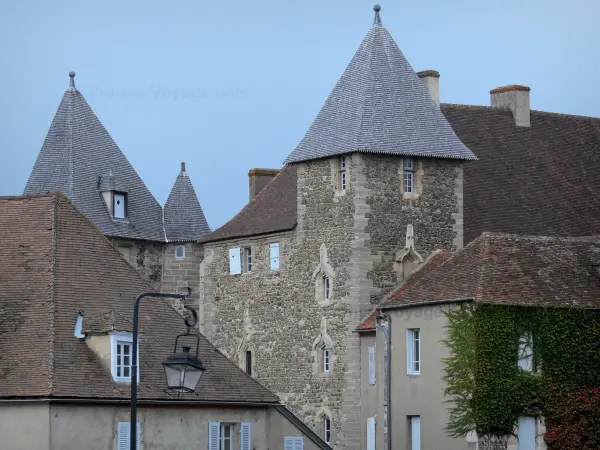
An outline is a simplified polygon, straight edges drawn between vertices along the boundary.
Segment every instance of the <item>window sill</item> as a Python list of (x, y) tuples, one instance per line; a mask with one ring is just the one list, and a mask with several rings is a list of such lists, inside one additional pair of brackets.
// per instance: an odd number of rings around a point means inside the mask
[(419, 373), (407, 373), (407, 376), (410, 378), (416, 378), (420, 377), (421, 374)]
[(113, 222), (127, 224), (128, 224), (131, 222), (127, 219), (129, 218), (117, 218), (113, 216), (111, 218)]
[(333, 374), (331, 370), (328, 372), (319, 372), (318, 374), (319, 378), (329, 378), (333, 377)]
[(414, 200), (419, 198), (420, 196), (420, 194), (416, 193), (403, 193), (403, 198), (405, 199)]

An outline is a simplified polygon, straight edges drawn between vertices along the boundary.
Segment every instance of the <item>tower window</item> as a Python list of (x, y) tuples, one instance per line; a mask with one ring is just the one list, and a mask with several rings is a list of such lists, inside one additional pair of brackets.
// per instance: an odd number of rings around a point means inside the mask
[(323, 372), (327, 373), (330, 372), (331, 360), (331, 353), (329, 349), (324, 349), (323, 352)]
[(404, 193), (414, 193), (414, 160), (412, 156), (405, 156), (403, 159), (403, 171)]
[(174, 249), (174, 255), (176, 259), (184, 259), (185, 257), (185, 246), (183, 245), (176, 245)]
[(329, 418), (324, 418), (323, 421), (323, 438), (325, 442), (329, 445), (331, 440), (331, 422)]
[(347, 161), (345, 156), (341, 156), (339, 162), (339, 188), (341, 191), (345, 191), (347, 186)]
[(327, 275), (323, 275), (322, 279), (323, 289), (323, 299), (325, 300), (329, 300), (330, 294), (330, 280), (328, 276)]
[(252, 354), (251, 350), (248, 350), (247, 349), (245, 358), (246, 372), (248, 375), (252, 376)]
[(252, 270), (252, 251), (251, 247), (247, 247), (243, 249), (243, 266), (244, 272), (251, 272)]
[(113, 192), (113, 218), (123, 219), (127, 217), (127, 194), (120, 192)]

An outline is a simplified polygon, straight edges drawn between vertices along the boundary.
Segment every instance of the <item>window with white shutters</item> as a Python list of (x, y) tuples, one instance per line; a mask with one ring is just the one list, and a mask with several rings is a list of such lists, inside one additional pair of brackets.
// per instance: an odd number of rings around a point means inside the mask
[(219, 450), (220, 444), (220, 422), (209, 422), (209, 437), (208, 450)]
[[(117, 433), (117, 450), (130, 450), (130, 422), (118, 422)], [(140, 450), (141, 432), (141, 425), (138, 421), (137, 426), (137, 450)]]
[(230, 274), (234, 275), (237, 274), (241, 274), (241, 257), (240, 248), (230, 248), (229, 251), (230, 270)]
[(251, 450), (251, 424), (249, 423), (242, 423), (240, 429), (240, 449), (243, 450)]
[(518, 422), (518, 450), (535, 450), (536, 446), (536, 419), (533, 417), (519, 417)]
[(303, 450), (303, 437), (285, 437), (284, 440), (284, 450)]
[(270, 263), (270, 270), (273, 271), (279, 271), (280, 264), (280, 247), (278, 242), (272, 242), (274, 243), (270, 243), (269, 247)]
[(420, 416), (411, 416), (410, 419), (411, 445), (410, 450), (421, 450), (421, 433)]
[(367, 450), (375, 450), (375, 418), (370, 416), (367, 420)]
[(376, 351), (374, 346), (372, 346), (368, 348), (369, 356), (369, 363), (368, 367), (369, 371), (369, 383), (370, 385), (374, 385), (376, 381), (375, 372)]
[(518, 353), (519, 351), (518, 367), (523, 370), (528, 371), (533, 371), (533, 338), (532, 333), (528, 332), (522, 334), (519, 340)]

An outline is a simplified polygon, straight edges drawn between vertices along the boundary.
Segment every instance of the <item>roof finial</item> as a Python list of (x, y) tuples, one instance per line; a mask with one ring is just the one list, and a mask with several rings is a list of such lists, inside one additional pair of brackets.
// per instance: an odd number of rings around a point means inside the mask
[(76, 90), (75, 85), (74, 79), (76, 74), (74, 71), (70, 71), (72, 72), (69, 72), (70, 81), (69, 88), (71, 90)]
[(382, 26), (382, 24), (379, 12), (380, 12), (381, 8), (381, 6), (377, 4), (376, 4), (373, 9), (375, 12), (375, 14), (373, 26)]
[(186, 167), (185, 162), (181, 162), (181, 172), (186, 172)]

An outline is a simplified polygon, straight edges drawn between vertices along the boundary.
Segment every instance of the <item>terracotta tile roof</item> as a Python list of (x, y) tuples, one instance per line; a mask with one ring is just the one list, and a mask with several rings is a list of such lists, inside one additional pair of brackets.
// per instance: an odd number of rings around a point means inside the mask
[(430, 271), (406, 289), (400, 287), (382, 304), (381, 308), (412, 305), (427, 302), (460, 299), (472, 299), (483, 302), (532, 305), (569, 306), (600, 308), (600, 239), (585, 239), (554, 237), (526, 236), (496, 233), (484, 233), (447, 261)]
[[(70, 201), (61, 194), (32, 197), (0, 197), (0, 308), (0, 397), (32, 397), (39, 396), (81, 398), (129, 398), (129, 385), (116, 383), (84, 340), (73, 336), (78, 313), (84, 315), (84, 325), (97, 329), (123, 328), (129, 332), (134, 299), (139, 292), (149, 291), (150, 287), (124, 259), (96, 227), (73, 207)], [(172, 353), (176, 335), (186, 330), (179, 314), (162, 299), (146, 299), (140, 307), (140, 399), (172, 399), (163, 390), (165, 385), (162, 361)], [(250, 402), (278, 402), (277, 397), (242, 371), (201, 336), (199, 354), (208, 369), (200, 381), (196, 393), (185, 395), (187, 400)]]
[(287, 165), (233, 218), (224, 225), (213, 232), (200, 238), (198, 242), (204, 243), (258, 235), (294, 229), (296, 222), (297, 196), (296, 179), (296, 167), (292, 165)]
[[(464, 170), (464, 229), (465, 245), (485, 231), (548, 236), (579, 236), (600, 234), (600, 161), (600, 119), (535, 111), (531, 111), (531, 128), (516, 127), (511, 110), (481, 106), (442, 104), (441, 109), (461, 140), (478, 156), (479, 160), (466, 163)], [(236, 238), (292, 229), (296, 223), (296, 167), (286, 166), (279, 175), (232, 220), (216, 231), (202, 238), (204, 242)]]
[[(418, 267), (416, 271), (411, 274), (406, 281), (402, 283), (399, 287), (392, 292), (383, 300), (382, 305), (384, 305), (391, 301), (416, 284), (434, 270), (443, 264), (455, 255), (453, 251), (439, 250), (431, 255), (422, 265)], [(375, 330), (375, 319), (380, 313), (380, 309), (376, 308), (355, 330), (359, 331)]]

